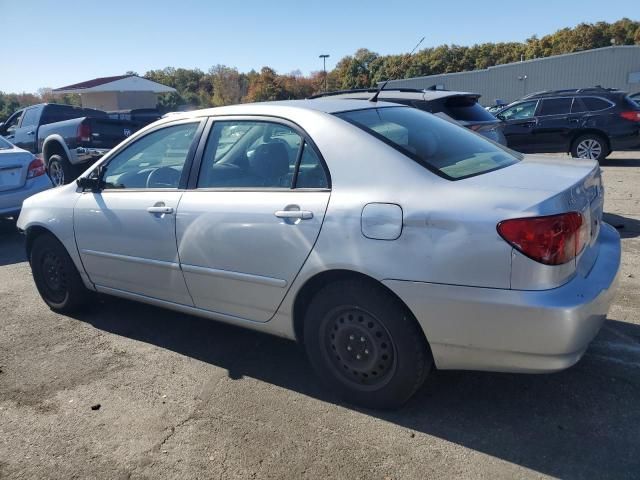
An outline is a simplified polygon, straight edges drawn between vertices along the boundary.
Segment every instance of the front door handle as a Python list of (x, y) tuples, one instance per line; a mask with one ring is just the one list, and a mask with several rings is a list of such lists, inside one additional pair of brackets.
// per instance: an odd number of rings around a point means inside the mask
[(173, 207), (161, 206), (153, 206), (147, 208), (147, 212), (151, 213), (152, 214), (171, 214), (175, 211)]
[(307, 220), (313, 218), (313, 212), (309, 211), (299, 210), (282, 210), (274, 212), (274, 215), (279, 218), (290, 219), (298, 219)]
[(30, 136), (35, 134), (35, 131), (29, 131), (25, 133), (27, 134), (25, 135), (29, 135)]

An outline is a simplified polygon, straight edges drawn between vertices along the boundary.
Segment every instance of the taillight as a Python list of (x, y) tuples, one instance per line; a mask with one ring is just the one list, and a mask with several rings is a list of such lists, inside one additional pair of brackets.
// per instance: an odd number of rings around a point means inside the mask
[(640, 122), (640, 111), (634, 111), (636, 110), (632, 111), (626, 111), (620, 112), (620, 116), (625, 119), (636, 122)]
[(574, 259), (582, 250), (589, 240), (590, 232), (590, 224), (579, 212), (569, 212), (563, 214), (547, 216), (511, 219), (500, 222), (497, 227), (498, 233), (510, 244), (525, 255), (534, 260), (547, 265), (558, 265), (566, 263)]
[(46, 171), (44, 162), (40, 158), (36, 158), (31, 161), (28, 167), (28, 171), (27, 176), (28, 179), (35, 178), (45, 174)]
[(80, 141), (85, 142), (89, 142), (91, 139), (91, 135), (92, 133), (90, 125), (88, 124), (81, 123), (78, 127), (77, 132), (77, 137)]

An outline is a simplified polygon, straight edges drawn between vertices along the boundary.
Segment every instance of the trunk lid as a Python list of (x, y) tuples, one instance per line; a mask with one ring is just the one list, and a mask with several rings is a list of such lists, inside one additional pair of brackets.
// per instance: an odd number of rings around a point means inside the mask
[(0, 192), (18, 189), (23, 187), (26, 181), (28, 168), (29, 164), (34, 158), (32, 154), (19, 148), (15, 147), (10, 149), (0, 149)]

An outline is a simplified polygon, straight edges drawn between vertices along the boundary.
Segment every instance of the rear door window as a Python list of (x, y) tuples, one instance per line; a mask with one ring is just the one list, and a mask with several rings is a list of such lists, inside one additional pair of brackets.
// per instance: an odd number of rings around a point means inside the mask
[(611, 107), (611, 103), (603, 99), (594, 97), (582, 97), (582, 101), (585, 106), (587, 111), (593, 112), (596, 111), (600, 111)]
[(552, 99), (543, 99), (541, 102), (541, 106), (538, 114), (539, 116), (554, 115), (569, 114), (571, 110), (572, 98), (556, 98)]

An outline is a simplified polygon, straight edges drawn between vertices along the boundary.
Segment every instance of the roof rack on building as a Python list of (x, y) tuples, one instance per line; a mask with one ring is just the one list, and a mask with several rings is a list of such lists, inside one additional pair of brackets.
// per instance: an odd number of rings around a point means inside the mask
[[(312, 95), (307, 99), (312, 99), (330, 96), (353, 93), (373, 93), (377, 92), (378, 88), (372, 88), (366, 89), (352, 89), (340, 90)], [(424, 89), (406, 88), (397, 87), (395, 88), (386, 88), (386, 86), (382, 92), (394, 91), (397, 92), (411, 92), (424, 93)]]

